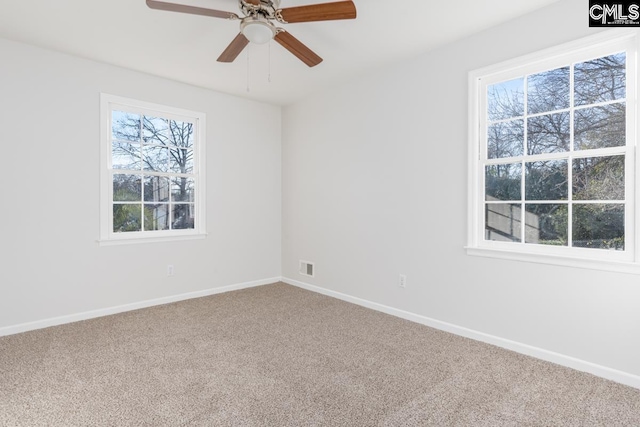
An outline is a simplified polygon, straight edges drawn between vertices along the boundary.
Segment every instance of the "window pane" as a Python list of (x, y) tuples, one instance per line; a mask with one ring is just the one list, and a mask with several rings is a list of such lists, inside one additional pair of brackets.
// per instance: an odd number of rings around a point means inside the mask
[(575, 204), (573, 208), (573, 245), (577, 247), (607, 249), (624, 250), (624, 204)]
[(169, 204), (145, 204), (144, 207), (144, 227), (145, 231), (164, 230), (168, 230), (170, 217), (169, 210)]
[(141, 231), (141, 204), (113, 204), (113, 232), (128, 232)]
[(485, 200), (521, 200), (522, 167), (521, 163), (511, 163), (513, 164), (492, 165), (486, 166), (485, 179)]
[(498, 158), (518, 156), (523, 155), (524, 137), (524, 120), (519, 119), (500, 122), (493, 124), (488, 127), (488, 158)]
[(166, 145), (170, 143), (169, 135), (168, 128), (169, 130), (168, 120), (163, 118), (150, 116), (144, 116), (143, 121), (143, 134), (145, 143), (162, 145)]
[(172, 207), (172, 219), (173, 217), (172, 226), (173, 229), (194, 229), (194, 204), (173, 204)]
[(527, 136), (528, 154), (532, 155), (537, 154), (560, 152), (564, 152), (569, 150), (570, 134), (570, 116), (569, 112), (563, 112), (561, 113), (551, 114), (529, 118), (527, 126)]
[(575, 111), (575, 128), (574, 132), (575, 146), (576, 150), (603, 148), (609, 147), (622, 146), (626, 144), (626, 107), (625, 103), (615, 103), (610, 105), (581, 109)]
[(576, 200), (625, 200), (625, 155), (618, 156), (581, 158), (573, 160), (573, 198)]
[(169, 202), (169, 178), (165, 177), (153, 176), (144, 176), (144, 201), (151, 202)]
[(131, 141), (140, 141), (140, 131), (141, 127), (140, 122), (140, 115), (121, 111), (114, 110), (112, 113), (112, 139), (116, 140)]
[(113, 174), (113, 201), (141, 201), (141, 175)]
[(143, 146), (143, 150), (144, 170), (159, 172), (167, 172), (169, 165), (169, 152), (168, 148), (164, 147), (152, 146)]
[(568, 160), (551, 160), (549, 161), (529, 162), (525, 164), (525, 195), (527, 200), (544, 200), (548, 201), (557, 200), (566, 200), (568, 196)]
[(529, 76), (527, 80), (527, 91), (528, 113), (533, 114), (547, 112), (562, 109), (569, 108), (570, 104), (570, 67), (566, 67), (560, 68)]
[(521, 204), (496, 203), (485, 204), (485, 240), (513, 242), (521, 242)]
[(114, 141), (112, 147), (112, 169), (120, 169), (139, 170), (141, 165), (140, 158), (140, 145), (131, 143)]
[(568, 226), (568, 209), (566, 204), (526, 204), (525, 223), (525, 242), (529, 243), (560, 246), (567, 246)]
[(169, 127), (170, 139), (173, 144), (179, 147), (188, 148), (193, 148), (193, 131), (194, 127), (193, 123), (176, 121), (171, 120), (169, 123)]
[(576, 106), (608, 101), (625, 98), (626, 88), (625, 67), (626, 53), (620, 53), (581, 63), (575, 65), (574, 90), (575, 104)]
[(192, 178), (179, 177), (177, 178), (172, 178), (171, 188), (172, 194), (172, 200), (175, 202), (194, 202), (195, 196), (195, 180)]
[(193, 166), (194, 168), (193, 158), (194, 154), (192, 150), (184, 148), (173, 148), (169, 150), (169, 167), (171, 172), (184, 174), (187, 173), (193, 173)]
[(487, 90), (488, 102), (488, 116), (491, 121), (499, 120), (522, 116), (524, 115), (524, 78), (519, 78), (509, 81), (503, 82), (489, 86)]

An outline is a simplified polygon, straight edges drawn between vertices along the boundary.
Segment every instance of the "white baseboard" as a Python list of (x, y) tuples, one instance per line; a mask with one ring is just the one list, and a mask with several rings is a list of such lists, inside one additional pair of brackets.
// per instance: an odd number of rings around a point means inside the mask
[(323, 288), (296, 280), (284, 277), (280, 279), (285, 283), (352, 303), (424, 325), (447, 332), (490, 344), (560, 365), (588, 373), (629, 386), (640, 389), (640, 376), (617, 370), (569, 356), (499, 337), (409, 312)]
[(264, 285), (282, 281), (288, 284), (332, 297), (378, 311), (454, 334), (490, 344), (591, 374), (639, 389), (640, 389), (640, 376), (617, 370), (569, 356), (470, 329), (366, 300), (285, 277), (276, 277), (259, 280), (160, 298), (52, 318), (0, 328), (0, 337), (104, 316), (175, 302)]
[(73, 314), (10, 326), (0, 328), (0, 337), (58, 325), (70, 323), (139, 309), (160, 305), (227, 292), (242, 289), (260, 286), (280, 281), (281, 277), (273, 278), (241, 283), (171, 296), (148, 300), (112, 307)]

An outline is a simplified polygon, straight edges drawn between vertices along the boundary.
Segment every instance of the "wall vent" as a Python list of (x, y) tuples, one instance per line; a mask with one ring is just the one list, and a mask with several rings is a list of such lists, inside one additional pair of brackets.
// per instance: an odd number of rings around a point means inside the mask
[(305, 276), (314, 277), (314, 263), (307, 261), (300, 260), (300, 265), (299, 272), (300, 274)]

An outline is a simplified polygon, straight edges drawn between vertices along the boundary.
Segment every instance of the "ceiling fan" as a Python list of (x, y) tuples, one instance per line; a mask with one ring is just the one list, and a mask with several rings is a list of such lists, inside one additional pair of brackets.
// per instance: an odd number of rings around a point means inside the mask
[(216, 61), (223, 62), (233, 62), (249, 42), (260, 44), (266, 43), (273, 39), (310, 67), (318, 65), (323, 59), (284, 29), (278, 27), (271, 21), (276, 21), (282, 24), (331, 20), (356, 19), (356, 8), (352, 0), (284, 8), (280, 9), (280, 0), (238, 0), (239, 8), (244, 16), (242, 17), (234, 13), (205, 8), (154, 0), (146, 0), (147, 6), (153, 9), (207, 16), (232, 20), (240, 20), (240, 32)]

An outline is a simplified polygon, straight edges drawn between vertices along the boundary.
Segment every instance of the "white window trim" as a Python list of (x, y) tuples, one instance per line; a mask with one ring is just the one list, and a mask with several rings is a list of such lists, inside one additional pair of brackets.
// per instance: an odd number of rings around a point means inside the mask
[[(479, 179), (480, 139), (480, 104), (484, 95), (480, 91), (480, 79), (495, 78), (496, 82), (508, 80), (499, 76), (521, 73), (520, 75), (528, 74), (538, 64), (544, 63), (547, 70), (555, 64), (562, 66), (571, 61), (570, 57), (583, 55), (595, 57), (607, 54), (614, 45), (627, 44), (630, 53), (627, 57), (627, 62), (637, 79), (639, 30), (617, 29), (604, 31), (595, 35), (480, 69), (469, 72), (469, 103), (468, 118), (469, 122), (468, 167), (468, 205), (467, 244), (465, 248), (468, 255), (574, 267), (627, 273), (640, 274), (640, 263), (639, 238), (636, 231), (640, 222), (640, 185), (637, 181), (638, 168), (637, 139), (638, 110), (637, 101), (637, 81), (633, 78), (627, 78), (627, 122), (632, 124), (631, 129), (627, 129), (628, 149), (626, 153), (626, 201), (631, 204), (632, 216), (625, 215), (625, 221), (626, 239), (624, 252), (587, 249), (583, 248), (563, 248), (539, 245), (511, 244), (500, 242), (488, 242), (483, 239), (484, 224), (480, 224), (484, 194), (483, 180)], [(632, 183), (632, 192), (627, 184)]]
[[(206, 172), (205, 163), (206, 133), (206, 117), (204, 113), (136, 100), (119, 96), (101, 93), (100, 98), (100, 223), (100, 236), (97, 244), (101, 246), (185, 240), (202, 239), (206, 237)], [(179, 230), (113, 233), (113, 188), (111, 162), (111, 112), (113, 108), (128, 111), (155, 114), (161, 113), (165, 117), (196, 122), (196, 129), (194, 133), (194, 170), (197, 177), (197, 184), (195, 190), (195, 223), (193, 229)]]

